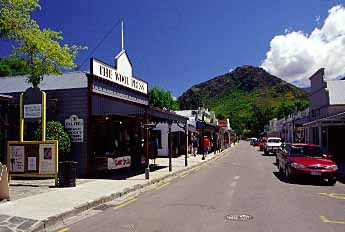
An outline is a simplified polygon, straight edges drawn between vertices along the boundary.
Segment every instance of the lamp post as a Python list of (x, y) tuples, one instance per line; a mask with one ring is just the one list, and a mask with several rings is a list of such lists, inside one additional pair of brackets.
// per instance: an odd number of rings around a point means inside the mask
[(157, 125), (148, 123), (148, 118), (146, 115), (146, 123), (141, 126), (145, 129), (145, 142), (146, 140), (145, 147), (145, 152), (146, 150), (145, 159), (145, 179), (149, 179), (150, 168), (149, 165), (149, 130), (154, 128)]

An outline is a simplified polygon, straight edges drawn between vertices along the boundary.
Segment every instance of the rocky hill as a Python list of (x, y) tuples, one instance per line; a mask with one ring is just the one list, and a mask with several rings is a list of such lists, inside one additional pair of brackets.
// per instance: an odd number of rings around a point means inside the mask
[(263, 126), (273, 117), (283, 117), (297, 109), (299, 110), (307, 106), (308, 93), (303, 90), (272, 75), (261, 68), (247, 65), (237, 68), (230, 72), (207, 81), (193, 86), (184, 93), (178, 99), (181, 109), (195, 109), (199, 106), (203, 105), (215, 111), (218, 117), (229, 117), (233, 127), (242, 134), (244, 130), (251, 134), (258, 133), (263, 130)]

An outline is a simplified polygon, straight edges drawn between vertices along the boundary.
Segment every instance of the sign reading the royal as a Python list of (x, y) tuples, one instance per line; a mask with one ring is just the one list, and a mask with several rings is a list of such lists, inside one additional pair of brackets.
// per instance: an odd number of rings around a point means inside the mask
[(65, 121), (65, 127), (69, 134), (71, 139), (71, 142), (80, 143), (84, 142), (83, 141), (83, 140), (84, 120), (77, 117), (79, 116), (76, 115), (72, 115), (67, 119)]
[(28, 105), (24, 105), (24, 117), (25, 119), (32, 118), (41, 118), (42, 114), (42, 105), (40, 104), (26, 104)]
[(147, 94), (147, 83), (136, 78), (123, 75), (120, 73), (114, 68), (95, 59), (91, 59), (91, 68), (92, 66), (91, 72), (92, 74), (116, 83), (142, 93)]

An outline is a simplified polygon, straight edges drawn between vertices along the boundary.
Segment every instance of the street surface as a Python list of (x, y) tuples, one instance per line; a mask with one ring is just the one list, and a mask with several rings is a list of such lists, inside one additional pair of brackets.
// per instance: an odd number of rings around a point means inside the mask
[[(185, 232), (198, 231), (258, 231), (266, 232), (271, 231), (278, 232), (311, 231), (316, 232), (345, 231), (345, 185), (339, 182), (334, 186), (327, 186), (326, 183), (315, 181), (304, 181), (293, 184), (289, 184), (279, 179), (274, 156), (262, 156), (257, 147), (250, 146), (248, 142), (241, 141), (236, 147), (230, 149), (224, 157), (209, 164), (197, 171), (163, 184), (134, 198), (125, 201), (117, 205), (111, 205), (103, 210), (97, 210), (98, 213), (77, 222), (66, 225), (55, 231), (83, 231), (87, 232), (102, 231), (116, 231), (120, 232), (137, 231), (157, 232), (164, 231), (181, 231)], [(239, 219), (250, 219), (245, 221), (234, 221), (226, 215), (244, 215), (250, 215)]]

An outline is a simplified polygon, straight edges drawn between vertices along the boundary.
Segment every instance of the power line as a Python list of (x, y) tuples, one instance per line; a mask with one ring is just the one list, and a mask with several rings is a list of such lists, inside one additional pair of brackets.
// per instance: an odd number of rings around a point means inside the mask
[(97, 44), (95, 47), (91, 52), (81, 64), (81, 65), (77, 67), (77, 71), (78, 70), (85, 64), (98, 48), (107, 38), (113, 31), (121, 22), (124, 19), (122, 18), (118, 20), (111, 28), (103, 37)]

